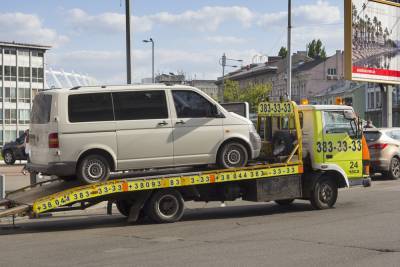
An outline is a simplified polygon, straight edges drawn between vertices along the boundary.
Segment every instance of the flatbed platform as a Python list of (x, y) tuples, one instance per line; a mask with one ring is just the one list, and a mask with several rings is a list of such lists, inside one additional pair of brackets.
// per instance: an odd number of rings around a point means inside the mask
[(57, 179), (22, 188), (16, 191), (8, 193), (2, 204), (7, 208), (0, 211), (0, 218), (15, 215), (27, 215), (34, 217), (41, 213), (80, 208), (73, 205), (79, 204), (82, 209), (94, 204), (104, 201), (112, 200), (124, 194), (157, 189), (225, 183), (272, 177), (286, 176), (300, 174), (303, 172), (303, 166), (301, 162), (291, 162), (263, 165), (258, 165), (235, 169), (209, 170), (196, 172), (168, 173), (145, 172), (146, 176), (138, 175), (141, 173), (131, 174), (132, 178), (115, 178), (103, 183), (99, 183), (88, 185), (80, 185), (78, 181), (65, 181)]

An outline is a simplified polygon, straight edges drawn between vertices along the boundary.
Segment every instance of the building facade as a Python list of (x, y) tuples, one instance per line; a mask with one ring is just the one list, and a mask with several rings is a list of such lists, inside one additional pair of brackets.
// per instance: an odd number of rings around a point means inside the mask
[(186, 82), (189, 84), (189, 85), (197, 88), (201, 90), (214, 99), (218, 101), (219, 91), (218, 87), (216, 84), (216, 80), (194, 80)]
[(14, 140), (29, 127), (30, 113), (33, 99), (37, 92), (45, 88), (45, 73), (44, 69), (45, 63), (45, 52), (51, 47), (47, 46), (16, 43), (0, 42), (0, 123), (1, 127), (0, 132), (0, 146), (7, 142)]
[[(298, 51), (292, 55), (292, 80), (291, 91), (292, 99), (298, 102), (303, 98), (309, 98), (317, 94), (326, 90), (335, 84), (340, 80), (344, 79), (344, 53), (338, 49), (335, 54), (325, 59), (317, 58), (315, 59), (308, 57), (306, 51)], [(238, 82), (241, 89), (247, 88), (250, 84), (259, 84), (270, 83), (272, 86), (271, 96), (284, 96), (287, 92), (287, 59), (279, 57), (268, 57), (268, 61), (264, 63), (252, 64), (245, 66), (238, 70), (227, 74), (224, 78)], [(217, 84), (221, 87), (223, 78), (219, 77)]]

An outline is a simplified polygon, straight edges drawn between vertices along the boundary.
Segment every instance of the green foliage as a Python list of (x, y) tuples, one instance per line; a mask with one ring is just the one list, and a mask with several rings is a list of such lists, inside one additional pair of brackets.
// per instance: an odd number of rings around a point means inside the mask
[(271, 84), (267, 83), (268, 84), (252, 84), (248, 86), (248, 87), (244, 89), (240, 89), (238, 82), (229, 80), (225, 80), (224, 98), (225, 102), (248, 102), (250, 106), (251, 111), (254, 112), (256, 111), (259, 102), (260, 102), (271, 92), (272, 88)]
[(318, 58), (326, 59), (327, 55), (326, 54), (325, 48), (323, 45), (321, 40), (320, 39), (316, 40), (314, 39), (307, 45), (308, 51), (308, 56), (315, 59), (316, 58), (320, 57)]
[(279, 51), (278, 56), (283, 57), (281, 58), (286, 58), (288, 52), (287, 48), (282, 46)]
[(225, 80), (224, 95), (224, 101), (231, 102), (241, 101), (241, 93), (240, 89), (239, 84), (237, 81), (227, 80)]

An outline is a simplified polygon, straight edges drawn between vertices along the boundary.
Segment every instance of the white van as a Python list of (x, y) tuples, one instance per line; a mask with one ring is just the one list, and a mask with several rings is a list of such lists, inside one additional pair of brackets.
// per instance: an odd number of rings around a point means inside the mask
[(68, 89), (54, 89), (41, 92), (35, 97), (32, 112), (30, 130), (31, 160), (27, 167), (29, 171), (67, 178), (76, 177), (86, 184), (107, 180), (111, 171), (196, 165), (217, 164), (223, 168), (232, 168), (245, 166), (249, 159), (258, 157), (261, 145), (260, 138), (250, 120), (233, 113), (229, 113), (215, 101), (203, 92), (193, 87), (176, 85), (172, 86), (158, 84), (148, 85), (79, 87)]

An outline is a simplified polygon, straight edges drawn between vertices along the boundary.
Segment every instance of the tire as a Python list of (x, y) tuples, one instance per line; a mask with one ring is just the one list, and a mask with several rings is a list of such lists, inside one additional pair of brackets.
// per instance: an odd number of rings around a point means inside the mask
[(293, 203), (295, 199), (283, 199), (281, 200), (275, 200), (274, 202), (279, 205), (282, 206), (287, 206), (292, 204)]
[(272, 139), (273, 149), (273, 155), (276, 156), (285, 156), (289, 155), (292, 151), (294, 147), (294, 143), (295, 139), (293, 135), (288, 131), (276, 131)]
[(237, 168), (246, 166), (248, 161), (249, 155), (248, 157), (248, 152), (245, 146), (238, 142), (232, 141), (234, 142), (229, 142), (223, 145), (220, 150), (217, 157), (217, 164), (222, 168)]
[(109, 178), (110, 174), (110, 167), (109, 163), (106, 158), (101, 155), (96, 154), (92, 154), (85, 157), (79, 162), (77, 170), (77, 176), (80, 181), (85, 184), (91, 184), (99, 182), (104, 182)]
[(127, 217), (129, 216), (129, 212), (131, 207), (131, 202), (130, 204), (128, 200), (122, 199), (124, 200), (117, 200), (116, 202), (116, 206), (118, 210), (123, 216)]
[(10, 150), (6, 150), (4, 153), (4, 162), (8, 165), (13, 165), (15, 163), (16, 159), (12, 151)]
[(183, 215), (184, 211), (184, 201), (181, 195), (178, 190), (172, 189), (163, 189), (165, 190), (160, 190), (154, 193), (146, 205), (145, 211), (149, 218), (153, 221), (157, 223), (172, 223), (180, 220)]
[(391, 158), (390, 167), (388, 174), (389, 178), (393, 180), (396, 180), (400, 178), (400, 159), (396, 157)]
[(313, 207), (314, 208), (319, 210), (332, 208), (335, 204), (337, 199), (338, 193), (338, 188), (336, 182), (330, 177), (321, 177), (315, 184), (311, 194), (310, 202)]

